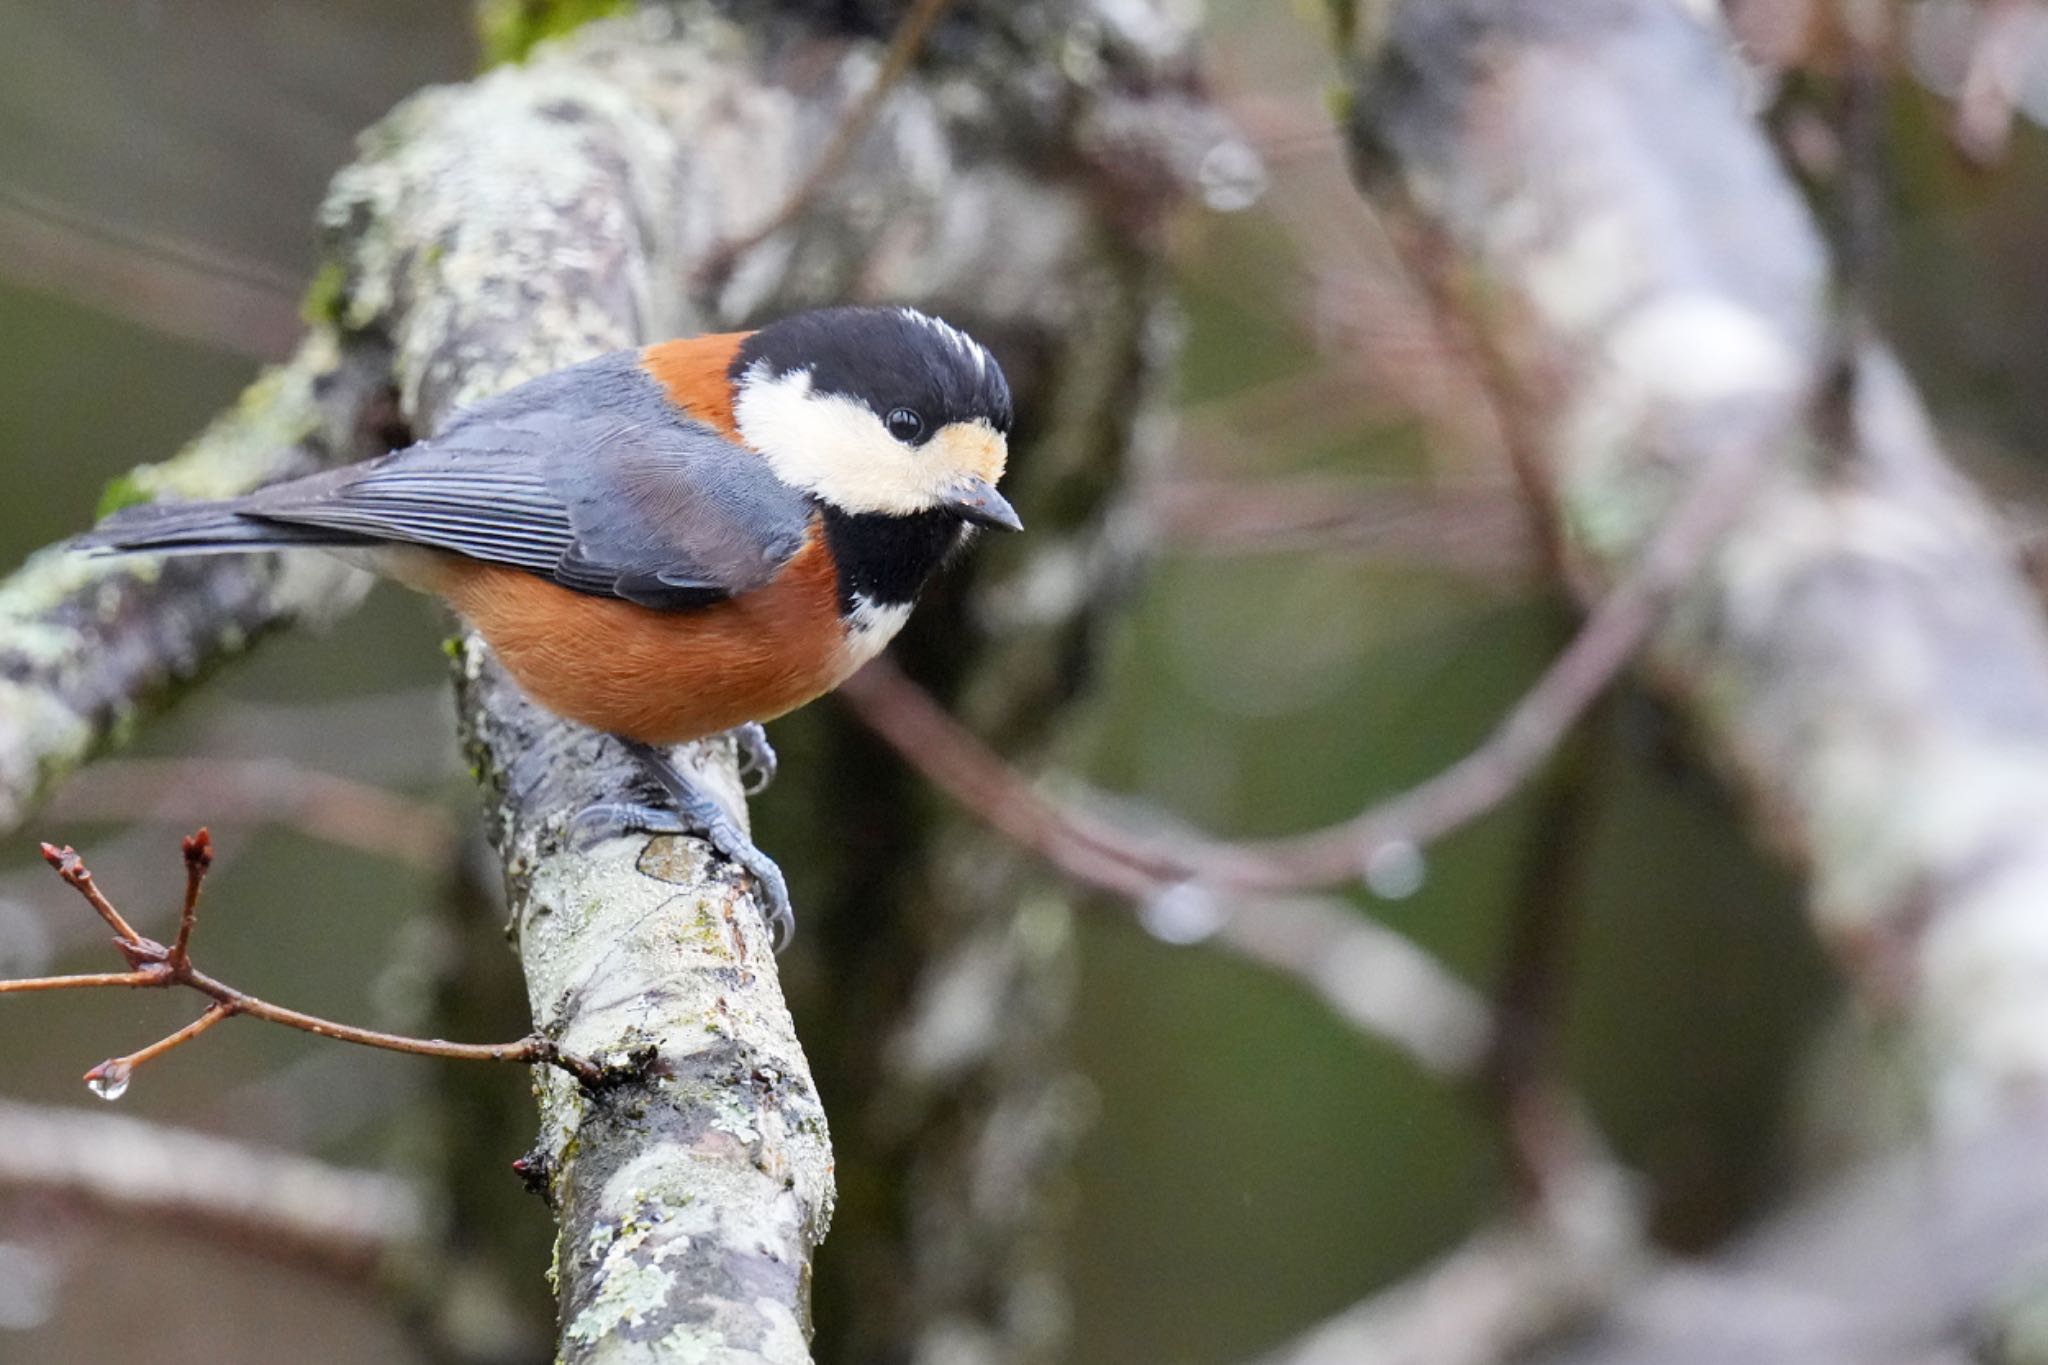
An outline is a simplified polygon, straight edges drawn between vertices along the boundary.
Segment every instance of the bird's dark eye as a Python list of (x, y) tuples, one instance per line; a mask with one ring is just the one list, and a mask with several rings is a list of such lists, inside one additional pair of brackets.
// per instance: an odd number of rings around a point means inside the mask
[(904, 407), (897, 407), (888, 413), (885, 422), (889, 434), (900, 442), (909, 443), (915, 442), (925, 431), (925, 420), (914, 410)]

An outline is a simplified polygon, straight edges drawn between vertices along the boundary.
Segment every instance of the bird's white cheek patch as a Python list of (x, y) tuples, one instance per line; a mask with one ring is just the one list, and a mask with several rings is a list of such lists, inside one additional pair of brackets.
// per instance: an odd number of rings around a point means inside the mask
[(744, 439), (763, 455), (778, 478), (851, 512), (905, 514), (931, 506), (935, 494), (930, 471), (887, 433), (880, 420), (861, 403), (843, 396), (814, 393), (808, 371), (796, 371), (774, 378), (748, 376), (735, 403), (736, 422)]
[(742, 438), (761, 454), (781, 481), (817, 495), (847, 512), (907, 515), (935, 508), (955, 492), (962, 476), (980, 477), (993, 484), (1003, 473), (1007, 451), (1005, 438), (985, 421), (951, 422), (936, 433), (925, 448), (910, 448), (889, 436), (880, 419), (863, 404), (841, 395), (814, 393), (807, 370), (774, 377), (752, 373), (743, 381), (734, 409)]

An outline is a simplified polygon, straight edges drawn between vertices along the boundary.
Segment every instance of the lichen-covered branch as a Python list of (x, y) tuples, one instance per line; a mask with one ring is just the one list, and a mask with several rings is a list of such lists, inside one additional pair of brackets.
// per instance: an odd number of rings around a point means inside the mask
[[(939, 606), (954, 647), (928, 655), (953, 691), (972, 682), (993, 612), (1013, 603), (1001, 699), (974, 712), (1003, 735), (1036, 740), (1058, 712), (1099, 592), (1045, 593), (1082, 562), (1111, 565), (1101, 514), (1141, 411), (1132, 385), (1155, 368), (1147, 233), (1224, 132), (1179, 70), (1186, 27), (1131, 5), (961, 3), (942, 22), (933, 57), (880, 102), (873, 130), (802, 216), (754, 243), (872, 82), (882, 44), (841, 34), (810, 7), (664, 6), (590, 26), (468, 86), (424, 93), (370, 132), (323, 209), (324, 261), (308, 300), (315, 328), (298, 360), (195, 447), (191, 479), (138, 475), (134, 493), (223, 494), (434, 428), (460, 405), (603, 350), (846, 299), (904, 299), (947, 314), (998, 345), (1027, 415), (1015, 475), (1053, 515), (1031, 546), (980, 570), (989, 591)], [(637, 1077), (594, 1093), (541, 1076), (542, 1136), (526, 1166), (556, 1206), (564, 1359), (807, 1359), (810, 1259), (832, 1208), (831, 1156), (814, 1085), (789, 1023), (751, 890), (694, 841), (628, 839), (576, 851), (562, 840), (567, 817), (639, 780), (617, 745), (533, 709), (472, 637), (459, 650), (463, 722), (509, 877), (512, 917), (536, 1023), (567, 1048), (644, 1063)], [(266, 630), (348, 602), (358, 582), (311, 559), (183, 561), (164, 569), (51, 556), (19, 577), (7, 640), (24, 719), (0, 718), (0, 767), (15, 814), (150, 701)], [(942, 1221), (967, 1208), (972, 1259), (917, 1258), (912, 1320), (891, 1322), (901, 1339), (958, 1332), (1006, 1277), (1013, 1301), (1041, 1292), (1049, 1240), (1034, 1192), (1062, 1151), (1054, 1036), (1062, 937), (1023, 953), (1015, 880), (982, 881), (969, 918), (901, 937), (896, 979), (941, 981), (1003, 938), (1002, 977), (1037, 1006), (1003, 1058), (972, 1048), (918, 1074), (926, 1095), (973, 1093), (977, 1105), (915, 1130), (954, 1140), (930, 1160), (891, 1154), (930, 1172), (1000, 1133), (1009, 1140), (1001, 1204), (986, 1199), (988, 1170), (947, 1173), (920, 1219)], [(876, 1010), (870, 1052), (897, 1049), (897, 1017), (914, 991)], [(732, 789), (732, 756), (714, 744), (689, 757)], [(914, 869), (890, 888), (855, 879), (845, 895), (911, 886), (956, 905)], [(929, 838), (905, 803), (907, 858)], [(866, 904), (863, 916), (884, 923), (899, 906)], [(776, 848), (802, 879), (803, 853)]]
[[(1572, 1361), (1960, 1359), (1972, 1318), (2038, 1259), (2047, 1231), (2037, 1186), (2014, 1162), (2048, 1134), (2036, 1097), (2048, 1068), (2048, 941), (2037, 931), (2048, 882), (2048, 632), (1989, 508), (1948, 466), (1908, 380), (1882, 346), (1831, 306), (1826, 248), (1748, 107), (1744, 78), (1710, 18), (1662, 0), (1412, 0), (1397, 7), (1377, 49), (1358, 64), (1349, 136), (1366, 191), (1454, 265), (1448, 299), (1483, 337), (1517, 408), (1536, 425), (1539, 484), (1582, 596), (1596, 601), (1651, 553), (1685, 490), (1750, 451), (1768, 454), (1767, 471), (1654, 631), (1646, 661), (1653, 677), (1688, 709), (1706, 750), (1745, 787), (1762, 837), (1807, 874), (1816, 926), (1874, 1014), (1904, 1026), (1926, 1146), (1805, 1203), (1707, 1272), (1666, 1269), (1629, 1257), (1582, 1279), (1560, 1273), (1571, 1257), (1521, 1255), (1516, 1238), (1487, 1238), (1299, 1340), (1277, 1359), (1454, 1359), (1509, 1360), (1589, 1314), (1614, 1311)], [(1447, 1338), (1438, 1291), (1459, 1283), (1468, 1309)]]
[(1988, 508), (1947, 465), (1907, 380), (1881, 348), (1831, 319), (1825, 249), (1748, 108), (1741, 74), (1715, 28), (1660, 0), (1584, 5), (1463, 0), (1402, 6), (1383, 55), (1360, 74), (1352, 136), (1370, 187), (1457, 252), (1470, 307), (1541, 421), (1549, 491), (1588, 594), (1626, 572), (1697, 468), (1764, 441), (1774, 450), (1772, 471), (1657, 633), (1649, 662), (1657, 678), (1689, 706), (1707, 746), (1750, 791), (1765, 836), (1809, 874), (1816, 924), (1870, 1002), (1910, 1024), (1933, 1112), (1944, 1125), (1985, 1118), (2015, 1086), (2048, 1076), (2048, 943), (2034, 929), (2048, 886), (2048, 633)]
[[(1040, 169), (1047, 140), (1071, 135), (1074, 108), (1009, 103), (1042, 96), (1072, 49), (1047, 37), (1013, 87), (942, 69), (903, 83), (887, 100), (847, 179), (857, 185), (742, 255), (715, 283), (701, 267), (779, 204), (869, 78), (875, 44), (838, 39), (838, 58), (821, 65), (817, 36), (772, 15), (743, 28), (689, 6), (595, 26), (468, 87), (420, 96), (366, 139), (366, 157), (339, 178), (327, 208), (333, 322), (388, 342), (403, 413), (425, 434), (461, 404), (597, 351), (847, 297), (919, 301), (983, 332), (1004, 349), (1025, 402), (1053, 410), (1037, 426), (1065, 444), (1019, 454), (1020, 479), (1077, 468), (1096, 490), (1113, 486), (1113, 466), (1086, 462), (1123, 444), (1131, 415), (1115, 396), (1147, 311), (1122, 247), (1081, 174)], [(823, 1113), (783, 1004), (751, 889), (692, 840), (619, 839), (582, 852), (564, 844), (564, 824), (581, 807), (629, 789), (639, 777), (616, 745), (533, 709), (472, 637), (462, 650), (462, 712), (476, 766), (494, 792), (494, 836), (509, 868), (513, 919), (537, 1024), (566, 1046), (600, 1058), (652, 1057), (641, 1079), (594, 1094), (542, 1077), (542, 1137), (530, 1161), (556, 1206), (564, 1358), (628, 1361), (695, 1352), (738, 1361), (807, 1359), (809, 1255), (823, 1234), (833, 1195)], [(731, 754), (712, 744), (693, 758), (732, 787)]]
[(1535, 1357), (1546, 1365), (1868, 1365), (1874, 1362), (2020, 1361), (2035, 1358), (2039, 1268), (2048, 1252), (2048, 1171), (2040, 1160), (2041, 1136), (2048, 1123), (2036, 1100), (2027, 1100), (1966, 1137), (1873, 1160), (1794, 1203), (1708, 1263), (1696, 1266), (1641, 1260), (1611, 1280), (1607, 1295), (1620, 1301), (1594, 1331)]
[[(153, 561), (86, 557), (57, 544), (40, 552), (0, 583), (0, 829), (13, 829), (54, 784), (94, 753), (130, 733), (138, 719), (271, 631), (338, 615), (357, 601), (368, 579), (324, 558), (263, 556)], [(354, 428), (374, 402), (374, 388), (329, 336), (310, 339), (288, 363), (271, 371), (176, 457), (126, 474), (106, 491), (108, 507), (156, 497), (224, 497), (313, 468), (327, 451), (348, 448)]]

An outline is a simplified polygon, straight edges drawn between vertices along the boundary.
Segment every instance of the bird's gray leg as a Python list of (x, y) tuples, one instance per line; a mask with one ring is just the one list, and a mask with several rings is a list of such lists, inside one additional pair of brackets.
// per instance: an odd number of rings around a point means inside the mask
[(580, 847), (588, 847), (605, 839), (633, 833), (703, 836), (722, 856), (738, 864), (757, 880), (778, 953), (790, 943), (794, 933), (794, 916), (785, 880), (777, 864), (758, 848), (720, 804), (675, 764), (668, 754), (652, 746), (622, 739), (621, 743), (649, 770), (674, 804), (671, 809), (630, 802), (603, 802), (580, 811), (572, 825), (572, 840)]
[(729, 731), (736, 744), (740, 765), (740, 774), (746, 793), (751, 796), (765, 791), (775, 778), (779, 760), (760, 722), (747, 722)]

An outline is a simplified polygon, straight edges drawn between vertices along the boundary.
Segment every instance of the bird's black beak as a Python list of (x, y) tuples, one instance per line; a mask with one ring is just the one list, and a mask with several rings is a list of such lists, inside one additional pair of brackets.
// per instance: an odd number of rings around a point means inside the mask
[(1024, 526), (1012, 505), (985, 479), (970, 477), (956, 485), (942, 503), (944, 508), (968, 523), (1020, 532)]

